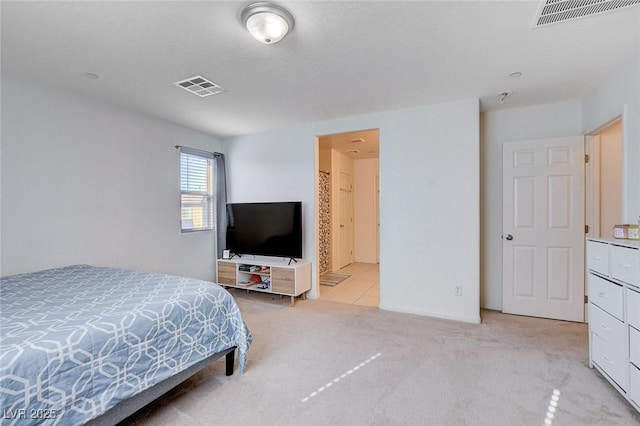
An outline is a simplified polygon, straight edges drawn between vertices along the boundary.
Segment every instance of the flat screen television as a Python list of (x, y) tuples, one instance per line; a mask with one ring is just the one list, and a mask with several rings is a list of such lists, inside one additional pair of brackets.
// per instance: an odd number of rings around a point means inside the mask
[(226, 248), (234, 254), (241, 255), (245, 254), (292, 258), (302, 258), (302, 202), (268, 202), (264, 203), (227, 203), (227, 219)]

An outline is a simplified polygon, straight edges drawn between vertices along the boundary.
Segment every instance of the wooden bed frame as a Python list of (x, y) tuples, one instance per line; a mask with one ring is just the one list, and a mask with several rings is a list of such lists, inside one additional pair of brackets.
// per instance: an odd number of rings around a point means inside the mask
[(233, 376), (235, 357), (235, 346), (210, 356), (175, 375), (149, 388), (130, 398), (120, 402), (104, 413), (85, 424), (92, 426), (111, 426), (120, 422), (158, 398), (223, 356), (226, 358), (226, 376)]

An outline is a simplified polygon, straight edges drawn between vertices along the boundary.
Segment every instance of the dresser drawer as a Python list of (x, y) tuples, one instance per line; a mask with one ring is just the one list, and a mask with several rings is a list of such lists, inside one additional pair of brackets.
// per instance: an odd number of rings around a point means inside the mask
[(625, 358), (624, 352), (620, 352), (616, 350), (599, 337), (592, 332), (592, 357), (594, 362), (614, 381), (625, 391), (628, 389), (628, 378), (627, 374), (628, 364)]
[(625, 353), (625, 327), (624, 323), (618, 320), (592, 304), (589, 304), (589, 330), (597, 335), (608, 345), (614, 348), (621, 353)]
[(630, 369), (630, 378), (629, 395), (630, 399), (634, 401), (635, 403), (640, 405), (640, 370), (632, 365), (628, 368)]
[(623, 290), (622, 286), (592, 274), (588, 274), (589, 285), (588, 290), (589, 301), (601, 308), (605, 311), (623, 321)]
[(640, 286), (640, 252), (638, 249), (611, 245), (611, 276), (616, 279), (636, 286)]
[(629, 327), (629, 361), (633, 363), (638, 367), (640, 367), (640, 332), (632, 327)]
[(586, 248), (586, 254), (587, 258), (586, 261), (588, 269), (598, 272), (604, 275), (609, 275), (609, 245), (605, 243), (593, 241), (587, 241)]
[(627, 323), (640, 330), (640, 293), (639, 293), (628, 288), (626, 290), (626, 313)]

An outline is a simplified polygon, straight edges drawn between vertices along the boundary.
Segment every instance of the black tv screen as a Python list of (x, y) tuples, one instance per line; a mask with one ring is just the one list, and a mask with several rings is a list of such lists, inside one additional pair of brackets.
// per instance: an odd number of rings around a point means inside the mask
[(248, 254), (279, 257), (302, 258), (302, 202), (272, 202), (268, 203), (227, 203), (227, 224), (226, 245), (228, 250), (235, 254)]

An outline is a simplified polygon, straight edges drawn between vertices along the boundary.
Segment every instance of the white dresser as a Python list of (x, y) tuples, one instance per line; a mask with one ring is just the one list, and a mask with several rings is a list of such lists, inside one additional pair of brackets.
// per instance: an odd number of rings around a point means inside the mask
[(640, 242), (636, 241), (588, 238), (586, 245), (586, 259), (588, 271), (589, 325), (589, 365), (601, 372), (604, 376), (640, 412)]

